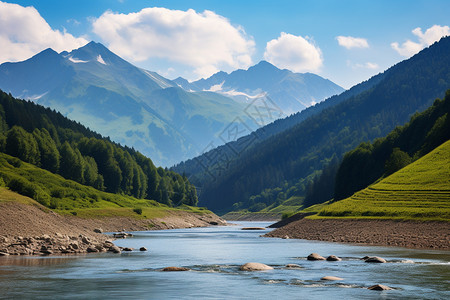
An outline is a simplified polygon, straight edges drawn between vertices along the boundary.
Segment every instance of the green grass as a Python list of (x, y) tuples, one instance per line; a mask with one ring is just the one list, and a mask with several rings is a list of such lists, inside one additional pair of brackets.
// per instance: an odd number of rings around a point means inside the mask
[(153, 200), (139, 199), (124, 195), (103, 192), (67, 179), (5, 154), (0, 153), (0, 187), (0, 198), (0, 202), (13, 201), (37, 206), (37, 202), (63, 215), (75, 215), (82, 218), (123, 217), (130, 217), (138, 219), (146, 219), (161, 218), (175, 210), (181, 210), (199, 214), (207, 214), (212, 212), (204, 208), (193, 207), (185, 205), (177, 209), (166, 206)]
[(302, 209), (304, 197), (294, 196), (293, 196), (288, 199), (282, 202), (280, 205), (276, 206), (273, 204), (260, 211), (260, 212), (271, 213), (281, 213), (279, 214), (288, 213), (293, 213), (298, 211)]
[(38, 205), (38, 203), (34, 200), (30, 198), (19, 194), (9, 190), (5, 187), (0, 187), (0, 203), (5, 202), (15, 202), (28, 205)]
[(320, 217), (374, 218), (404, 219), (450, 221), (450, 140), (423, 157), (388, 177), (358, 192), (346, 199), (331, 204), (323, 208), (315, 218)]

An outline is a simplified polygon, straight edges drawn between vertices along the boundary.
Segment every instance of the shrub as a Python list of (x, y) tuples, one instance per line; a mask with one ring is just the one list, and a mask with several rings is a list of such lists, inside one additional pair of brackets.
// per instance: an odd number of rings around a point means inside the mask
[(141, 215), (142, 213), (142, 208), (134, 208), (133, 211), (138, 214)]
[(11, 190), (16, 192), (22, 195), (27, 196), (37, 201), (45, 206), (49, 206), (50, 202), (50, 196), (43, 190), (38, 186), (34, 184), (23, 178), (14, 178), (9, 181), (8, 186)]

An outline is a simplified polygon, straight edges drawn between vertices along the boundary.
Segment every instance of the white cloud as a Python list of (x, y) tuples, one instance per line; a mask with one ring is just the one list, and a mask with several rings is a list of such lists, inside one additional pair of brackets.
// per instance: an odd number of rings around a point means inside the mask
[(153, 7), (155, 8), (145, 8), (136, 13), (122, 14), (107, 11), (93, 21), (93, 30), (109, 47), (113, 51), (127, 59), (137, 62), (147, 60), (151, 58), (161, 58), (193, 67), (198, 76), (209, 76), (220, 69), (229, 68), (245, 68), (251, 65), (255, 44), (252, 37), (247, 36), (242, 27), (232, 25), (229, 20), (211, 11), (206, 10), (200, 14), (192, 9), (185, 11)]
[(338, 42), (339, 45), (348, 49), (357, 48), (369, 48), (369, 45), (366, 39), (362, 38), (358, 38), (349, 36), (338, 36), (335, 38), (339, 41)]
[(424, 32), (421, 31), (423, 30), (419, 27), (412, 30), (413, 34), (418, 37), (419, 41), (415, 42), (408, 40), (401, 45), (397, 42), (391, 43), (391, 47), (401, 55), (407, 57), (409, 57), (415, 54), (424, 48), (432, 44), (437, 41), (442, 37), (450, 35), (450, 27), (448, 26), (433, 25)]
[(89, 42), (83, 38), (77, 38), (66, 32), (52, 29), (46, 21), (42, 18), (37, 10), (33, 7), (25, 7), (15, 4), (5, 3), (0, 1), (0, 43), (1, 47), (0, 56), (0, 63), (8, 61), (19, 61), (24, 60), (47, 48), (52, 48), (56, 51), (71, 50), (80, 47)]
[(318, 46), (316, 46), (311, 38), (298, 36), (282, 32), (279, 38), (268, 41), (264, 55), (264, 59), (280, 68), (286, 68), (296, 72), (318, 72), (323, 64), (322, 52)]
[(357, 68), (372, 69), (372, 70), (375, 69), (379, 68), (378, 64), (369, 62), (365, 62), (367, 63), (361, 64), (358, 63), (351, 66), (355, 69)]

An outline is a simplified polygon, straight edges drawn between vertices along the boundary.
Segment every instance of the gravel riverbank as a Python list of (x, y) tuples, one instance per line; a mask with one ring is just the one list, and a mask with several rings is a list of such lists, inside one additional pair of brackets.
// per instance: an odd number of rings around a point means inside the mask
[(87, 219), (71, 216), (62, 216), (40, 205), (30, 205), (13, 202), (0, 203), (0, 256), (11, 255), (43, 255), (73, 253), (82, 253), (108, 251), (118, 251), (112, 243), (113, 238), (98, 232), (110, 232), (167, 229), (198, 227), (227, 224), (222, 219), (213, 214), (197, 214), (181, 211), (171, 211), (164, 218), (140, 220), (122, 217), (113, 218)]
[(277, 229), (265, 235), (267, 237), (290, 238), (360, 244), (404, 247), (408, 248), (450, 250), (450, 222), (424, 222), (385, 220), (343, 219), (300, 219)]

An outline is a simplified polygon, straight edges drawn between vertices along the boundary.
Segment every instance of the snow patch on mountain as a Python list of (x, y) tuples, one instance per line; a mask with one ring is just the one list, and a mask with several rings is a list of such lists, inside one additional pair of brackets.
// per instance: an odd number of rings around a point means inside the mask
[(225, 82), (226, 81), (221, 81), (223, 82), (219, 84), (213, 85), (208, 89), (204, 89), (204, 91), (217, 92), (218, 92), (222, 91), (222, 87)]
[(97, 56), (97, 62), (98, 62), (104, 65), (107, 65), (100, 54)]
[(90, 61), (86, 61), (75, 58), (71, 56), (67, 59), (70, 59), (68, 60), (74, 63), (87, 63)]

